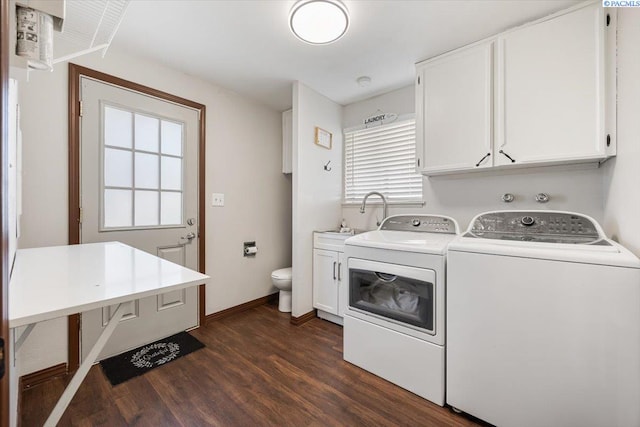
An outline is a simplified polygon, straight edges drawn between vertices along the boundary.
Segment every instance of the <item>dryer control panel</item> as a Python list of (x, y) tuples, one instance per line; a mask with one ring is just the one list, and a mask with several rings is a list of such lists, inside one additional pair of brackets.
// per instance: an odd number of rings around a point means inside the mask
[(407, 231), (436, 233), (457, 234), (458, 230), (457, 222), (452, 218), (444, 216), (426, 215), (395, 215), (385, 219), (380, 226), (379, 230)]
[(499, 211), (485, 213), (475, 218), (465, 237), (506, 240), (536, 241), (554, 243), (585, 244), (599, 244), (605, 237), (601, 232), (597, 224), (588, 217), (575, 213), (548, 211)]

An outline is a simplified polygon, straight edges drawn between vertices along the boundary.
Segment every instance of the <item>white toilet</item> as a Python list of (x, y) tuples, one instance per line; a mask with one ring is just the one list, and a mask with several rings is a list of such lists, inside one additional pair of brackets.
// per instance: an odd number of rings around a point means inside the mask
[(271, 275), (272, 283), (280, 290), (279, 295), (279, 311), (284, 312), (292, 312), (292, 298), (291, 294), (292, 284), (292, 267), (274, 270)]

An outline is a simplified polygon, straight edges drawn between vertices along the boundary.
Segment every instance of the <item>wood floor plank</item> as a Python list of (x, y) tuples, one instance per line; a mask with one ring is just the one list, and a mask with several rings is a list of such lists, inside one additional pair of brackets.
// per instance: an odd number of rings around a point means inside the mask
[[(262, 421), (271, 419), (275, 424), (300, 425), (305, 425), (308, 420), (319, 418), (323, 415), (314, 405), (307, 402), (304, 397), (292, 391), (281, 378), (276, 377), (268, 362), (266, 357), (260, 357), (265, 362), (258, 365), (248, 360), (246, 356), (237, 353), (233, 359), (235, 363), (231, 366), (226, 365), (223, 360), (218, 363), (232, 378), (229, 382), (235, 390), (242, 389), (242, 394), (250, 398), (244, 403), (252, 406), (251, 410), (260, 412)], [(220, 344), (225, 354), (230, 354), (229, 349)], [(282, 413), (287, 413), (287, 420), (282, 420)]]
[[(464, 427), (486, 425), (477, 420), (456, 414), (447, 408), (442, 408), (342, 360), (342, 328), (324, 320), (314, 319), (299, 326), (290, 325), (290, 315), (278, 311), (274, 305), (264, 305), (208, 324), (192, 332), (206, 347), (117, 386), (111, 386), (98, 364), (92, 368), (61, 420), (60, 426), (305, 426), (439, 426)], [(21, 397), (21, 427), (41, 426), (70, 378), (60, 378), (25, 390)]]
[(115, 403), (128, 425), (148, 426), (171, 425), (177, 425), (178, 421), (173, 414), (162, 401), (158, 392), (150, 385), (146, 376), (139, 376), (113, 388), (123, 391), (121, 395), (115, 398)]

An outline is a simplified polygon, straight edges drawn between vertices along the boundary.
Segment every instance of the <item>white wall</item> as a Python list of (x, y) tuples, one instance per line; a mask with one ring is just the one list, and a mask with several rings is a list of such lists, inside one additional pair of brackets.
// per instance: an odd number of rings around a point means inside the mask
[(613, 237), (640, 257), (640, 191), (637, 186), (640, 181), (640, 62), (640, 9), (628, 8), (619, 8), (618, 13), (618, 73), (617, 78), (618, 86), (617, 121), (617, 157), (605, 163), (604, 190), (605, 194), (604, 223), (605, 232)]
[[(299, 317), (313, 310), (312, 301), (312, 260), (313, 230), (337, 229), (340, 225), (341, 217), (342, 147), (342, 107), (297, 81), (293, 88), (293, 214), (292, 222), (293, 238), (292, 316)], [(314, 144), (316, 126), (333, 133), (333, 145), (331, 151)], [(322, 167), (330, 160), (331, 171), (327, 172)]]
[(370, 98), (366, 100), (345, 106), (343, 112), (343, 127), (348, 128), (358, 126), (363, 124), (363, 119), (375, 115), (379, 110), (385, 113), (395, 113), (399, 115), (412, 114), (415, 112), (415, 93), (414, 86), (410, 85), (387, 93)]
[[(451, 216), (458, 221), (462, 229), (466, 227), (475, 214), (485, 211), (501, 209), (552, 209), (578, 211), (592, 216), (600, 222), (603, 216), (603, 198), (601, 170), (593, 168), (587, 169), (583, 167), (555, 167), (524, 170), (508, 173), (475, 173), (446, 177), (423, 178), (423, 186), (424, 206), (393, 206), (389, 208), (389, 215), (404, 213), (442, 214)], [(379, 110), (401, 114), (411, 113), (415, 111), (413, 85), (390, 93), (345, 106), (343, 127), (347, 128), (361, 124), (363, 119)], [(364, 215), (359, 213), (359, 206), (343, 207), (343, 215), (350, 227), (362, 229), (373, 229), (376, 225), (376, 218), (381, 217), (381, 208), (376, 198), (370, 198), (367, 203), (371, 203), (372, 208), (367, 208)], [(550, 193), (551, 201), (544, 205), (534, 202), (534, 195), (540, 192)], [(514, 194), (516, 198), (514, 202), (508, 204), (501, 202), (501, 195), (507, 192)]]
[[(214, 277), (207, 289), (206, 313), (210, 314), (275, 292), (270, 277), (271, 270), (290, 265), (291, 253), (291, 182), (281, 171), (281, 117), (280, 113), (230, 91), (169, 68), (111, 50), (103, 60), (98, 53), (74, 59), (75, 63), (183, 97), (206, 105), (206, 184), (207, 204), (205, 208), (206, 232), (206, 273)], [(23, 201), (22, 234), (19, 244), (21, 248), (67, 244), (67, 96), (67, 63), (56, 65), (53, 72), (31, 72), (30, 81), (21, 83), (20, 92), (24, 152), (23, 157)], [(66, 361), (66, 319), (57, 319), (37, 326), (20, 353), (24, 374)], [(242, 243), (246, 240), (256, 240), (259, 254), (251, 259), (242, 256)], [(211, 192), (225, 192), (225, 207), (215, 208), (210, 206)]]

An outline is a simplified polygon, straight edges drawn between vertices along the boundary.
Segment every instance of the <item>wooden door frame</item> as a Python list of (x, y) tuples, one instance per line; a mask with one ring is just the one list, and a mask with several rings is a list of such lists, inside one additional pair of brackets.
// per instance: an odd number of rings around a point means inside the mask
[[(198, 177), (198, 222), (199, 226), (198, 253), (198, 267), (200, 272), (205, 273), (205, 140), (206, 106), (193, 101), (111, 75), (70, 63), (69, 62), (68, 83), (69, 96), (68, 101), (69, 161), (68, 238), (70, 244), (80, 244), (80, 105), (80, 78), (84, 76), (146, 95), (194, 109), (199, 110)], [(75, 314), (68, 317), (68, 372), (76, 371), (80, 363), (80, 314)], [(198, 311), (199, 325), (203, 326), (206, 321), (205, 305), (206, 301), (205, 285), (200, 285), (198, 291)]]
[(8, 305), (9, 262), (8, 257), (8, 197), (7, 193), (8, 187), (8, 90), (9, 68), (9, 0), (0, 0), (0, 7), (0, 180), (1, 184), (0, 191), (0, 290), (0, 336), (4, 341), (4, 361), (5, 372), (0, 382), (0, 426), (5, 427), (9, 425), (10, 415), (10, 409), (9, 405), (10, 393), (9, 387), (11, 364), (9, 358), (9, 349), (11, 345), (9, 332)]

